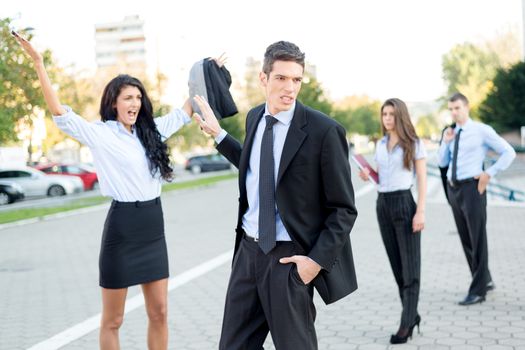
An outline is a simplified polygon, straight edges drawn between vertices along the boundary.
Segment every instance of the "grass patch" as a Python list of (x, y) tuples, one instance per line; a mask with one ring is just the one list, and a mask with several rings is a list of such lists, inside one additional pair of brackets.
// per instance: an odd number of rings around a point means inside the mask
[[(26, 208), (0, 212), (0, 224), (2, 224), (27, 219), (41, 217), (58, 213), (92, 206), (108, 202), (111, 200), (109, 197), (97, 196), (73, 200), (69, 203), (51, 207), (33, 208)], [(236, 178), (238, 174), (228, 174), (209, 177), (193, 180), (177, 183), (171, 183), (163, 185), (163, 192), (203, 186), (209, 185), (221, 181)]]
[(27, 219), (39, 217), (82, 208), (104, 203), (109, 202), (109, 198), (100, 196), (88, 198), (75, 200), (66, 205), (55, 206), (53, 207), (31, 208), (16, 209), (11, 211), (0, 212), (0, 224), (2, 224)]
[(169, 191), (182, 189), (194, 187), (198, 187), (207, 185), (215, 183), (221, 181), (230, 179), (237, 178), (237, 174), (224, 174), (226, 175), (221, 175), (209, 177), (177, 183), (170, 183), (163, 185), (163, 191)]

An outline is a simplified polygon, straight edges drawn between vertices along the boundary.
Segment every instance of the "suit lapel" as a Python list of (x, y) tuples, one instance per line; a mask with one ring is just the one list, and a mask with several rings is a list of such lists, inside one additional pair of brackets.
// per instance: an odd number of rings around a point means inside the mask
[(247, 130), (246, 137), (244, 142), (243, 149), (239, 163), (239, 176), (241, 187), (245, 192), (246, 179), (247, 169), (249, 164), (249, 160), (253, 143), (253, 141), (259, 122), (263, 115), (265, 106), (264, 104), (255, 108), (252, 113), (247, 116), (248, 120), (247, 125)]
[(293, 117), (284, 144), (279, 167), (277, 182), (278, 185), (287, 168), (307, 136), (307, 133), (301, 129), (307, 124), (306, 111), (303, 105), (296, 101), (296, 105)]

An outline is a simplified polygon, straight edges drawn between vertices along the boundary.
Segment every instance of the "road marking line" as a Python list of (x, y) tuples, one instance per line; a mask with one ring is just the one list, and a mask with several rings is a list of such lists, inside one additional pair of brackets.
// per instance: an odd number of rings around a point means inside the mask
[[(100, 327), (100, 322), (101, 314), (99, 313), (41, 342), (30, 347), (28, 350), (56, 350), (84, 336)], [(233, 251), (230, 250), (211, 259), (201, 264), (174, 277), (169, 279), (168, 284), (168, 292), (172, 291), (213, 270), (227, 262), (232, 258)], [(144, 305), (143, 293), (139, 293), (133, 297), (126, 300), (125, 313), (126, 314)], [(355, 192), (355, 198), (361, 197), (375, 189), (377, 185), (369, 183)]]
[(372, 183), (368, 183), (368, 184), (358, 190), (355, 194), (355, 198), (358, 198), (363, 196), (376, 188), (376, 185)]
[[(56, 350), (84, 336), (100, 327), (100, 323), (101, 313), (99, 313), (59, 333), (52, 337), (32, 346), (27, 350)], [(172, 291), (213, 270), (219, 267), (232, 259), (233, 249), (215, 257), (168, 280), (168, 292)], [(144, 305), (144, 298), (142, 293), (140, 293), (126, 300), (125, 313), (126, 314)]]

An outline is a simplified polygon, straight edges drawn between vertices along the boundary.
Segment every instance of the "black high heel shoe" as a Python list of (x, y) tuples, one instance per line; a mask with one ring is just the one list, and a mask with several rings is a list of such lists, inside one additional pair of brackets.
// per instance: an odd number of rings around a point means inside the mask
[(408, 328), (400, 328), (396, 334), (391, 336), (390, 341), (391, 344), (402, 344), (406, 343), (409, 337), (412, 338), (413, 329), (414, 329), (416, 325), (418, 329), (418, 335), (420, 332), (420, 326), (421, 318), (418, 314), (413, 324)]

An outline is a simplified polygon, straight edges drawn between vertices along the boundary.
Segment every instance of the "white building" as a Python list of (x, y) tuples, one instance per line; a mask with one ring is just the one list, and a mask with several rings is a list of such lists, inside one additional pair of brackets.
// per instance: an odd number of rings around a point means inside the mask
[(122, 64), (131, 64), (146, 67), (146, 60), (144, 26), (144, 21), (137, 16), (127, 16), (123, 21), (99, 24), (95, 24), (96, 57), (96, 61), (99, 68), (115, 66)]

